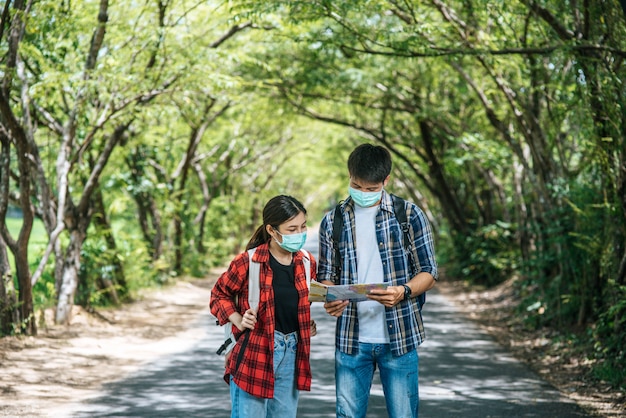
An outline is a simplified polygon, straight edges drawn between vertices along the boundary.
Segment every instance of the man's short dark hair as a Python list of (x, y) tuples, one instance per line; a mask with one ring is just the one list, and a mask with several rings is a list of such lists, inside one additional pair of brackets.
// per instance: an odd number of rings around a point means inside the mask
[(389, 176), (392, 167), (391, 156), (388, 150), (381, 146), (377, 146), (370, 144), (363, 144), (358, 146), (353, 150), (348, 159), (348, 170), (352, 178), (372, 183), (382, 183)]

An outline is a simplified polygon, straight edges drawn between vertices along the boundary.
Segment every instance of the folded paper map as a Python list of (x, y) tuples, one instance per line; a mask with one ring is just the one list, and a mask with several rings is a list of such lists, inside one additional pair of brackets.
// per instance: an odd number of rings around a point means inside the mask
[(329, 286), (313, 280), (312, 279), (309, 294), (309, 302), (328, 302), (338, 300), (360, 301), (367, 300), (366, 295), (370, 293), (373, 289), (386, 289), (388, 285), (383, 283), (369, 284), (339, 285)]

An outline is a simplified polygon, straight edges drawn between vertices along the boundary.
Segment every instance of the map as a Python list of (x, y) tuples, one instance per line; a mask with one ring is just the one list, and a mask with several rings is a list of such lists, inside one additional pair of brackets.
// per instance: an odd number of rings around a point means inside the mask
[(383, 283), (367, 284), (341, 285), (329, 286), (316, 281), (311, 281), (309, 296), (309, 302), (328, 302), (338, 300), (360, 301), (367, 300), (367, 296), (373, 289), (386, 289), (388, 285)]

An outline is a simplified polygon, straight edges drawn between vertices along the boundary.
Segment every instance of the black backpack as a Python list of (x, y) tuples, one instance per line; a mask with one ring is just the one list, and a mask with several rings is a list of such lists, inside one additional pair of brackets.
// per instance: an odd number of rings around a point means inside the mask
[[(409, 224), (407, 220), (405, 206), (405, 200), (392, 194), (394, 215), (399, 223), (403, 232), (403, 243), (405, 250), (409, 256), (410, 270), (411, 278), (418, 271)], [(336, 206), (334, 214), (332, 237), (334, 251), (333, 264), (333, 270), (337, 281), (341, 273), (341, 264), (340, 260), (341, 256), (339, 248), (339, 242), (344, 223), (340, 207), (341, 203)], [(426, 294), (424, 292), (417, 297), (420, 311), (425, 303)]]

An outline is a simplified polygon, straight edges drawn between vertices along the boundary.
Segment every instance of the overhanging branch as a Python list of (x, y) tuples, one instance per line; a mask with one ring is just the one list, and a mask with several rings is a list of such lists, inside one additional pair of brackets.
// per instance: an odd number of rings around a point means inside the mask
[(341, 48), (357, 53), (403, 58), (434, 58), (448, 56), (465, 56), (488, 55), (496, 56), (517, 55), (550, 55), (557, 51), (565, 51), (588, 52), (592, 51), (610, 53), (621, 57), (626, 58), (626, 51), (603, 45), (592, 44), (572, 45), (565, 44), (542, 47), (528, 48), (479, 49), (481, 48), (464, 49), (446, 48), (431, 48), (426, 52), (405, 51), (391, 50), (387, 51), (368, 48), (357, 48), (342, 44)]

